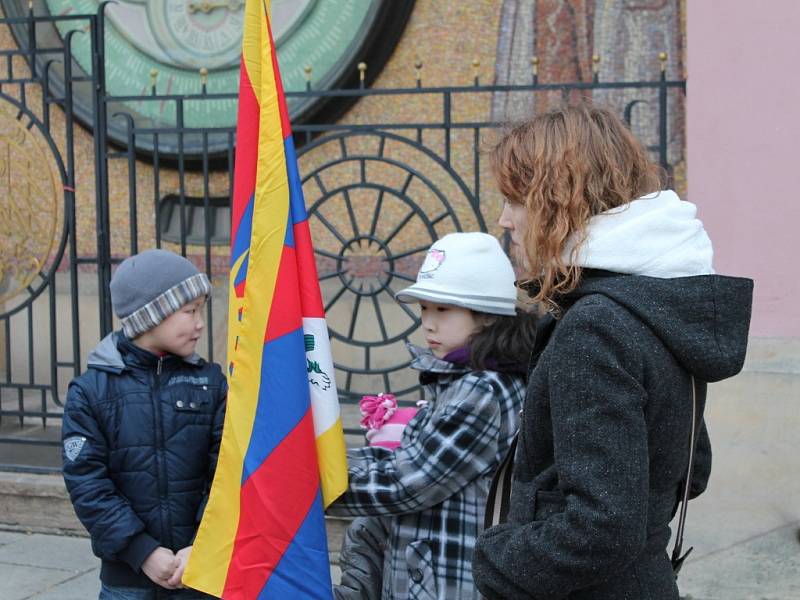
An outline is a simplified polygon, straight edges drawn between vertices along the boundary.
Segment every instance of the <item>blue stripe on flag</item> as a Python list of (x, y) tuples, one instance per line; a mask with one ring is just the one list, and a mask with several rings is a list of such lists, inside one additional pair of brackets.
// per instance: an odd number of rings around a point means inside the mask
[(261, 374), (258, 401), (249, 445), (244, 460), (242, 478), (242, 485), (282, 440), (300, 421), (309, 409), (310, 400), (304, 336), (302, 326), (278, 338), (265, 343), (262, 357)]
[(248, 252), (234, 278), (234, 287), (238, 286), (241, 282), (245, 280), (247, 276), (249, 261), (249, 252)]
[(330, 568), (321, 496), (319, 491), (307, 515), (286, 551), (259, 595), (259, 600), (290, 598), (299, 598), (315, 600), (331, 600), (331, 590)]
[(231, 266), (234, 265), (241, 255), (249, 248), (251, 240), (253, 214), (254, 208), (254, 193), (249, 199), (241, 218), (231, 249)]
[(297, 224), (307, 219), (301, 180), (299, 174), (296, 153), (292, 137), (290, 134), (285, 140), (284, 146), (288, 180), (290, 192), (290, 210), (293, 223)]
[(294, 232), (294, 227), (292, 221), (292, 215), (290, 211), (287, 217), (287, 221), (286, 232), (284, 241), (284, 245), (293, 248), (295, 247)]

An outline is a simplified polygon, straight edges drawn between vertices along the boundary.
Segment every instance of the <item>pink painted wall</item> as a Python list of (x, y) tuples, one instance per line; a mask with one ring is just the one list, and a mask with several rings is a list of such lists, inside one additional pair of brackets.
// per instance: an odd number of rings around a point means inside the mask
[(800, 158), (800, 82), (798, 57), (800, 22), (800, 2), (793, 0), (750, 1), (746, 0), (688, 0), (687, 5), (688, 68), (687, 101), (688, 198), (695, 203), (715, 246), (715, 268), (719, 273), (752, 277), (755, 281), (755, 298), (751, 335), (800, 338)]

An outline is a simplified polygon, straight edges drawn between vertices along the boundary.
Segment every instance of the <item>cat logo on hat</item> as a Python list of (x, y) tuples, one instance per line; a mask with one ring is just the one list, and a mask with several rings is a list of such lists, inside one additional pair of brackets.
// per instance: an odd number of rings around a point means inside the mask
[(446, 257), (446, 252), (432, 247), (428, 252), (424, 261), (419, 271), (418, 279), (429, 279), (433, 277), (433, 273), (441, 267)]

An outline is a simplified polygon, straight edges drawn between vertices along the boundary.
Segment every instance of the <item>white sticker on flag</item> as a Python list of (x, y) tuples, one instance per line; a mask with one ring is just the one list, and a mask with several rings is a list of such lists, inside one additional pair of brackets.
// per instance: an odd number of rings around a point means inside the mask
[(329, 429), (339, 418), (338, 394), (335, 381), (333, 363), (327, 326), (324, 318), (303, 318), (303, 325), (306, 348), (307, 366), (314, 424), (317, 435)]

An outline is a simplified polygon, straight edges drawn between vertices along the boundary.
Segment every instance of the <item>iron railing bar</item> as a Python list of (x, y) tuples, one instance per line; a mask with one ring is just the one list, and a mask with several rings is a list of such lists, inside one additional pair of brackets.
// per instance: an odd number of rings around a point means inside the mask
[[(65, 414), (58, 412), (54, 412), (45, 408), (44, 412), (36, 410), (24, 410), (22, 411), (5, 409), (0, 411), (0, 415), (7, 417), (16, 417), (20, 416), (27, 417), (40, 417), (43, 415), (52, 419), (59, 419)], [(43, 394), (47, 392), (46, 388), (37, 390)]]
[[(50, 320), (50, 346), (49, 350), (50, 358), (50, 368), (51, 386), (54, 396), (57, 396), (55, 388), (57, 384), (58, 370), (57, 363), (58, 365), (57, 321), (55, 279), (54, 277), (49, 286), (50, 291), (49, 296)], [(46, 405), (45, 390), (42, 390), (42, 412), (46, 412)], [(42, 425), (46, 426), (46, 418), (44, 415)]]
[(155, 229), (156, 247), (161, 249), (161, 230), (162, 226), (161, 222), (160, 185), (160, 163), (159, 140), (159, 134), (154, 132), (153, 137), (153, 195), (155, 207)]
[(397, 260), (411, 255), (420, 252), (425, 251), (430, 247), (426, 245), (427, 246), (419, 246), (413, 249), (392, 255), (392, 260)]
[(392, 391), (391, 388), (391, 384), (389, 378), (388, 373), (382, 373), (382, 378), (384, 382), (384, 386), (387, 392), (387, 393)]
[(375, 208), (373, 214), (372, 222), (370, 227), (369, 236), (374, 237), (376, 232), (378, 220), (380, 215), (381, 207), (382, 209), (383, 197), (385, 192), (382, 188), (379, 192)]
[[(182, 256), (186, 257), (186, 239), (187, 235), (186, 222), (185, 166), (184, 157), (184, 142), (183, 135), (179, 133), (178, 138), (178, 173), (180, 214), (179, 212), (180, 234), (181, 239), (180, 246)], [(176, 122), (179, 130), (183, 131), (184, 123), (184, 105), (182, 99), (176, 104), (177, 115)]]
[(326, 217), (324, 217), (320, 211), (313, 213), (325, 226), (343, 245), (347, 245), (347, 241), (330, 222)]
[(4, 346), (5, 344), (5, 364), (6, 376), (5, 378), (7, 382), (11, 381), (12, 376), (11, 373), (11, 339), (10, 314), (3, 319), (5, 323)]
[(322, 249), (315, 246), (314, 252), (321, 255), (334, 260), (339, 261), (342, 257), (338, 255)]
[(359, 238), (361, 235), (359, 230), (357, 221), (350, 197), (348, 189), (344, 189), (343, 194), (349, 218), (353, 232), (355, 238)]
[(389, 338), (378, 299), (376, 294), (372, 294), (371, 297), (382, 338), (385, 343)]
[(34, 347), (33, 324), (33, 306), (31, 302), (27, 306), (27, 319), (28, 341), (28, 368), (29, 384), (34, 384), (34, 365), (35, 361), (34, 356)]
[[(203, 157), (202, 163), (203, 183), (204, 234), (205, 258), (205, 270), (210, 281), (212, 278), (211, 255), (211, 230), (216, 228), (214, 218), (211, 212), (210, 205), (209, 167), (208, 152), (208, 134), (204, 132), (202, 137)], [(206, 304), (207, 315), (208, 357), (209, 362), (214, 362), (213, 337), (213, 296), (209, 295)]]
[(106, 113), (107, 109), (105, 84), (104, 39), (104, 19), (93, 16), (89, 21), (91, 36), (93, 91), (92, 97), (95, 165), (96, 238), (98, 265), (97, 273), (98, 283), (98, 306), (101, 338), (110, 333), (112, 326), (111, 302), (108, 287), (111, 272), (110, 223), (107, 201), (108, 195), (108, 164), (105, 155), (107, 149), (106, 138), (107, 130)]
[(402, 364), (386, 368), (378, 368), (374, 367), (369, 371), (357, 367), (345, 366), (338, 363), (334, 362), (334, 368), (341, 370), (350, 370), (355, 374), (364, 375), (391, 374), (402, 370), (408, 367), (411, 361), (407, 361)]
[[(465, 86), (445, 86), (426, 88), (376, 88), (302, 91), (285, 91), (286, 98), (320, 98), (367, 97), (393, 95), (417, 95), (495, 93), (504, 92), (596, 90), (601, 89), (656, 89), (665, 86), (685, 89), (686, 82), (682, 80), (667, 80), (663, 83), (659, 80), (647, 81), (601, 82), (576, 82), (541, 84), (535, 85), (530, 84)], [(107, 102), (146, 102), (238, 99), (238, 93), (214, 93), (212, 94), (160, 94), (156, 96), (122, 95), (106, 95)], [(298, 130), (293, 126), (293, 132)]]
[(384, 244), (388, 246), (391, 242), (399, 233), (411, 220), (414, 216), (418, 214), (415, 210), (411, 210), (384, 241)]
[(400, 272), (392, 270), (389, 270), (388, 273), (397, 278), (414, 283), (417, 281), (416, 278), (410, 276)]
[(443, 121), (442, 126), (445, 133), (445, 161), (449, 166), (451, 163), (451, 114), (452, 108), (451, 104), (452, 98), (450, 92), (445, 92), (443, 96)]
[[(415, 324), (419, 323), (419, 317), (404, 303), (396, 303), (412, 320)], [(390, 293), (391, 297), (396, 297), (396, 293), (387, 283), (386, 288), (389, 293)]]
[(95, 17), (95, 15), (90, 13), (88, 14), (66, 15), (31, 15), (24, 17), (4, 17), (0, 20), (0, 24), (7, 25), (22, 24), (26, 24), (30, 22), (39, 23), (44, 23), (79, 20), (89, 20)]
[(349, 391), (351, 388), (352, 383), (353, 371), (351, 370), (347, 370), (346, 372), (345, 385), (345, 390)]
[(46, 395), (45, 390), (41, 390), (41, 410), (42, 428), (46, 427), (47, 416)]
[(61, 473), (61, 467), (53, 467), (33, 466), (16, 464), (0, 463), (0, 471), (7, 472), (12, 472), (38, 474), (56, 474)]
[(314, 173), (313, 177), (323, 195), (327, 195), (327, 189), (318, 173)]
[(445, 219), (449, 216), (450, 216), (450, 212), (446, 211), (430, 221), (430, 225), (433, 226), (437, 225), (437, 224)]
[(360, 309), (361, 302), (363, 297), (361, 293), (363, 290), (363, 283), (359, 288), (359, 293), (356, 294), (356, 299), (354, 304), (353, 311), (351, 317), (350, 326), (348, 332), (348, 338), (352, 339), (354, 334), (357, 321), (357, 317)]
[(61, 445), (61, 442), (56, 440), (40, 440), (29, 438), (19, 438), (2, 436), (0, 439), (0, 444), (20, 444), (25, 445), (46, 446), (57, 447)]
[(28, 390), (37, 391), (42, 390), (46, 390), (50, 389), (50, 385), (46, 384), (36, 384), (22, 383), (11, 381), (6, 381), (1, 383), (0, 384), (0, 389)]
[[(74, 119), (73, 108), (73, 89), (71, 37), (68, 33), (64, 49), (64, 102), (66, 149), (67, 156), (66, 163), (66, 175), (67, 185), (64, 190), (65, 206), (65, 215), (69, 237), (69, 272), (71, 301), (73, 363), (74, 375), (78, 377), (80, 370), (80, 336), (75, 334), (80, 330), (78, 267), (77, 230), (75, 200)], [(53, 384), (57, 391), (57, 379)]]
[(348, 290), (347, 286), (343, 285), (340, 289), (329, 302), (325, 305), (324, 310), (326, 313), (330, 311), (331, 308), (342, 295)]

